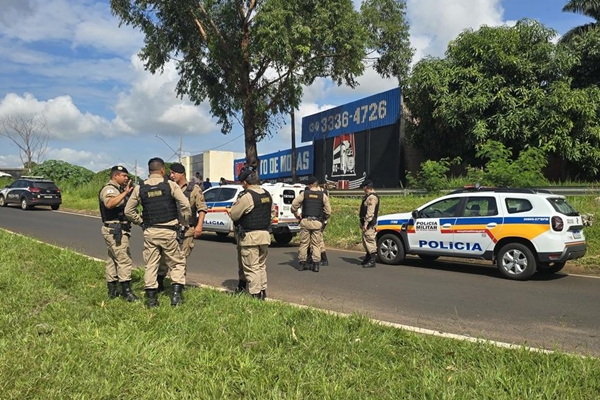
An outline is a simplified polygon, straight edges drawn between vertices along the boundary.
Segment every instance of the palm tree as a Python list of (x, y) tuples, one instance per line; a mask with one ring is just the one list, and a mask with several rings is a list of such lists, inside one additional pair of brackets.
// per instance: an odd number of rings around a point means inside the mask
[(568, 31), (565, 35), (561, 37), (560, 41), (564, 43), (568, 43), (572, 41), (574, 37), (579, 36), (590, 30), (598, 28), (600, 21), (600, 0), (569, 0), (567, 4), (562, 9), (563, 12), (570, 12), (584, 15), (595, 20), (595, 22), (591, 22), (574, 28)]

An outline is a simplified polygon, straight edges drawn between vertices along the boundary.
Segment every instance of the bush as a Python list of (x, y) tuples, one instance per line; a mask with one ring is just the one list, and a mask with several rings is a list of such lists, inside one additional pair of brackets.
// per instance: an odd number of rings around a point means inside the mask
[(79, 186), (87, 183), (91, 181), (95, 174), (91, 171), (83, 167), (70, 164), (66, 162), (57, 160), (49, 160), (33, 167), (31, 174), (34, 175), (41, 175), (55, 182), (60, 185), (64, 185)]
[(418, 172), (416, 177), (409, 172), (407, 175), (409, 186), (422, 188), (430, 192), (438, 192), (442, 189), (447, 188), (449, 183), (447, 175), (452, 164), (459, 164), (461, 160), (458, 156), (453, 161), (448, 158), (444, 158), (438, 161), (428, 160), (420, 164), (422, 169)]
[(542, 170), (548, 163), (546, 153), (542, 150), (533, 148), (529, 148), (519, 154), (516, 160), (511, 159), (513, 149), (505, 147), (502, 143), (495, 141), (488, 141), (477, 154), (477, 157), (489, 159), (483, 170), (484, 171), (471, 169), (468, 171), (473, 177), (478, 176), (482, 179), (481, 183), (485, 185), (511, 187), (528, 187), (543, 186), (549, 184), (543, 174)]

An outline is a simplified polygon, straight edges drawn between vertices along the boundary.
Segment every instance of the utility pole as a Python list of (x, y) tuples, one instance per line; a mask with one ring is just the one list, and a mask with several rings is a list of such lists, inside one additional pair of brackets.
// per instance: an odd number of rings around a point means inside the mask
[(180, 141), (179, 148), (178, 152), (179, 162), (181, 165), (182, 159), (182, 138), (180, 135)]

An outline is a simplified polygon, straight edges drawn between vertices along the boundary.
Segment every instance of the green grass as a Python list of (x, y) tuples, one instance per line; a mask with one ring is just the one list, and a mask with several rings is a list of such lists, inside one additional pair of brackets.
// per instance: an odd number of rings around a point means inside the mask
[[(243, 296), (232, 296), (206, 288), (185, 290), (186, 302), (178, 308), (170, 308), (167, 297), (161, 296), (161, 306), (147, 311), (141, 302), (130, 304), (120, 300), (106, 301), (103, 264), (73, 253), (0, 231), (0, 358), (0, 398), (5, 399), (242, 399), (598, 399), (600, 395), (600, 360), (558, 353), (548, 354), (499, 348), (485, 343), (472, 343), (416, 334), (375, 324), (358, 314), (347, 318), (273, 302), (262, 302)], [(141, 293), (141, 271), (134, 273), (134, 290)]]

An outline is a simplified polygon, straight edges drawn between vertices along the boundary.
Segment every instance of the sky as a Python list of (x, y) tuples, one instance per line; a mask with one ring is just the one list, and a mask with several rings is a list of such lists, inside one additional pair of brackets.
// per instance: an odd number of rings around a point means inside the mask
[[(144, 166), (151, 157), (161, 157), (167, 161), (177, 161), (180, 142), (184, 155), (195, 155), (210, 149), (244, 153), (243, 129), (238, 123), (229, 135), (223, 135), (207, 104), (195, 106), (187, 99), (177, 98), (174, 90), (178, 77), (174, 64), (168, 64), (161, 76), (145, 71), (137, 55), (143, 43), (143, 34), (129, 27), (119, 25), (119, 21), (111, 14), (109, 0), (1, 0), (0, 18), (0, 118), (25, 113), (42, 114), (48, 127), (49, 139), (47, 149), (40, 162), (51, 159), (62, 160), (97, 172), (119, 163), (131, 169), (135, 165)], [(407, 0), (407, 17), (410, 25), (411, 45), (416, 50), (413, 63), (427, 56), (443, 57), (449, 42), (465, 29), (486, 26), (512, 25), (521, 18), (535, 19), (562, 34), (575, 26), (589, 22), (588, 18), (560, 11), (568, 0)], [(312, 86), (304, 88), (304, 95), (296, 117), (297, 146), (308, 145), (300, 142), (301, 121), (303, 117), (393, 88), (398, 82), (381, 78), (369, 68), (359, 80), (358, 88), (339, 87), (327, 79), (318, 79)], [(277, 133), (257, 144), (259, 155), (291, 148), (289, 120)], [(18, 148), (7, 139), (0, 136), (0, 167), (22, 167)]]

